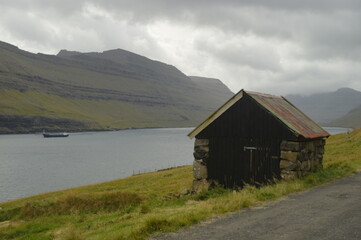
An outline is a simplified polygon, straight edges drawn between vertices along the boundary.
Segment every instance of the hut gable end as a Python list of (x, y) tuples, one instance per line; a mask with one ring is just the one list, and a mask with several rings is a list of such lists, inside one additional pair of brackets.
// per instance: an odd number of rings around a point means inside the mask
[(196, 135), (196, 138), (234, 137), (250, 139), (251, 138), (265, 138), (269, 139), (274, 137), (286, 139), (296, 139), (297, 135), (292, 131), (270, 112), (259, 104), (253, 98), (246, 94), (242, 98), (235, 103), (221, 115)]
[[(257, 115), (258, 109), (268, 112), (273, 117), (265, 117), (271, 122), (275, 119), (287, 128), (291, 134), (298, 138), (303, 139), (323, 138), (330, 136), (327, 132), (283, 97), (260, 93), (252, 92), (248, 92), (241, 90), (214, 113), (191, 132), (187, 135), (191, 138), (198, 136), (202, 136), (211, 134), (215, 135), (217, 131), (236, 132), (241, 128), (245, 128), (249, 125), (256, 126), (253, 124), (258, 123), (258, 128), (266, 125), (270, 123), (264, 121), (262, 114)], [(214, 130), (210, 130), (217, 127), (222, 129)], [(257, 104), (251, 104), (253, 99)], [(217, 133), (219, 136), (227, 133)], [(231, 128), (232, 130), (227, 131), (225, 128)], [(258, 119), (257, 117), (262, 117), (262, 119)], [(236, 134), (241, 134), (241, 131)], [(223, 126), (224, 124), (228, 126)]]

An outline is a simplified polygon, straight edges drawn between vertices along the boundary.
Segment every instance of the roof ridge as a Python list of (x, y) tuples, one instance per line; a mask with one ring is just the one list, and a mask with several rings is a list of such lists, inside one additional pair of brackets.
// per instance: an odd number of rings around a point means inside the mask
[(252, 91), (244, 91), (247, 93), (251, 95), (256, 95), (264, 97), (277, 98), (284, 98), (281, 96), (275, 95), (263, 93)]

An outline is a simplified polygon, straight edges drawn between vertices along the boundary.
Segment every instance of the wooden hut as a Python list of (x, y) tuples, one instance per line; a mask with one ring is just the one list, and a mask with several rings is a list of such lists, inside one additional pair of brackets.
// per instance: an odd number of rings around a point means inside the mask
[(322, 162), (325, 140), (330, 134), (283, 97), (241, 90), (197, 127), (187, 135), (191, 138), (195, 137), (194, 154), (195, 159), (193, 171), (195, 180), (193, 186), (196, 191), (202, 188), (208, 187), (211, 183), (216, 182), (226, 187), (241, 187), (245, 184), (264, 184), (276, 178), (291, 179), (301, 177), (322, 167)]

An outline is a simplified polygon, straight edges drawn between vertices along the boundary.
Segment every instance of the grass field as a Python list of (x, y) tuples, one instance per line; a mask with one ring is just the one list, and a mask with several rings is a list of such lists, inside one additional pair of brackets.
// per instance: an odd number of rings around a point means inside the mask
[[(0, 115), (39, 117), (60, 118), (72, 119), (84, 123), (85, 126), (81, 130), (100, 130), (132, 128), (165, 127), (183, 127), (192, 126), (197, 122), (204, 118), (209, 112), (189, 109), (178, 106), (151, 105), (139, 104), (132, 102), (109, 100), (98, 100), (70, 98), (61, 97), (56, 95), (37, 91), (28, 91), (22, 92), (14, 90), (0, 90)], [(14, 123), (12, 121), (7, 124), (13, 128), (8, 127), (4, 121), (0, 126), (0, 132), (19, 132), (19, 130), (13, 127)], [(37, 131), (44, 128), (44, 125), (37, 126), (35, 125), (27, 131)], [(63, 126), (63, 131), (69, 131), (70, 126)]]
[(67, 240), (84, 239), (98, 240), (103, 239), (119, 240), (124, 239), (144, 239), (151, 235), (176, 230), (208, 218), (221, 215), (244, 208), (248, 208), (269, 200), (275, 200), (285, 195), (327, 183), (335, 179), (353, 174), (361, 169), (361, 129), (351, 132), (349, 136), (342, 134), (331, 136), (327, 141), (324, 159), (324, 169), (306, 177), (298, 180), (286, 182), (282, 181), (276, 184), (265, 186), (260, 188), (248, 187), (240, 191), (227, 190), (219, 188), (193, 195), (185, 194), (191, 187), (192, 181), (192, 166), (187, 166), (134, 176), (118, 180), (34, 196), (0, 204), (0, 239), (27, 239), (31, 240), (46, 239), (63, 239)]

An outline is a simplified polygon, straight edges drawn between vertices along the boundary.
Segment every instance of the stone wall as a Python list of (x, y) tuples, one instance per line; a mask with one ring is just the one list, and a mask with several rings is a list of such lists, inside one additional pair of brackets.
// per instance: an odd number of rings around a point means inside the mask
[(324, 150), (325, 140), (323, 139), (317, 139), (309, 141), (303, 142), (282, 141), (281, 145), (280, 166), (281, 174), (281, 178), (286, 180), (291, 179), (295, 179), (306, 175), (317, 170), (317, 169), (322, 168), (322, 163)]
[(193, 163), (193, 174), (194, 178), (193, 185), (193, 192), (199, 192), (205, 189), (209, 189), (208, 175), (207, 162), (209, 154), (209, 140), (207, 139), (196, 139), (195, 141), (194, 148), (194, 152), (193, 154), (195, 159)]

